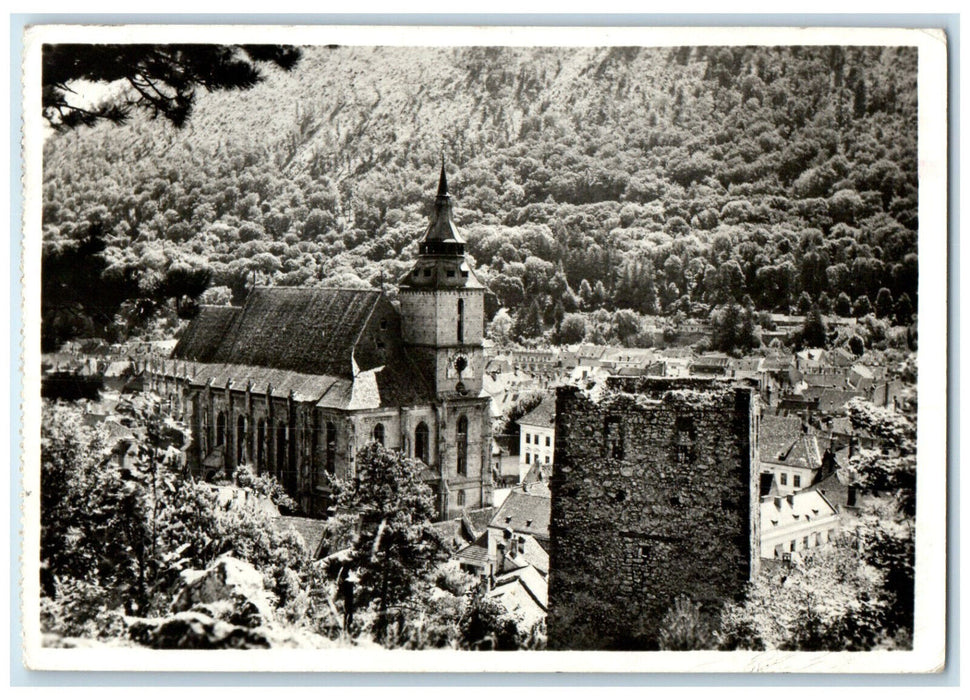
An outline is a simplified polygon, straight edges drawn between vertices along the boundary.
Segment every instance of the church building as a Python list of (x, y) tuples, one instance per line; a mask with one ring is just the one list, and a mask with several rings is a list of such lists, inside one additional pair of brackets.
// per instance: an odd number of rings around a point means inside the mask
[(457, 516), (462, 510), (492, 505), (489, 396), (482, 391), (485, 290), (466, 258), (464, 241), (455, 225), (443, 165), (434, 207), (413, 268), (399, 281), (397, 300), (393, 303), (382, 291), (323, 288), (255, 287), (241, 307), (204, 306), (186, 329), (169, 359), (157, 362), (151, 374), (154, 386), (191, 425), (193, 440), (188, 462), (197, 475), (231, 474), (237, 465), (250, 464), (256, 472), (273, 474), (308, 514), (324, 516), (328, 502), (327, 473), (347, 480), (355, 475), (355, 453), (372, 440), (424, 463), (423, 477), (435, 493), (441, 520)]

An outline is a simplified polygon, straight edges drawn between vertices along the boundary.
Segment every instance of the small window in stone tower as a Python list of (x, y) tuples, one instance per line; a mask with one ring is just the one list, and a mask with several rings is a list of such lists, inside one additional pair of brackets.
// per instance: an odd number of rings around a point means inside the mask
[(606, 456), (615, 459), (623, 459), (624, 454), (623, 437), (623, 425), (621, 419), (615, 416), (606, 418), (604, 427), (605, 439), (605, 448)]
[(461, 415), (456, 423), (457, 471), (458, 475), (467, 477), (468, 432), (468, 420), (466, 416)]
[(373, 440), (377, 442), (383, 446), (385, 438), (385, 431), (384, 427), (382, 423), (375, 424), (373, 431)]
[(446, 273), (447, 277), (450, 278), (454, 278), (455, 276), (455, 270), (453, 269), (448, 269)]
[(693, 422), (689, 417), (681, 416), (676, 418), (674, 443), (675, 449), (675, 458), (678, 464), (685, 464), (691, 461), (692, 457), (694, 438), (693, 436), (694, 430)]
[(457, 340), (459, 343), (463, 342), (464, 309), (464, 303), (463, 299), (458, 299), (457, 304)]

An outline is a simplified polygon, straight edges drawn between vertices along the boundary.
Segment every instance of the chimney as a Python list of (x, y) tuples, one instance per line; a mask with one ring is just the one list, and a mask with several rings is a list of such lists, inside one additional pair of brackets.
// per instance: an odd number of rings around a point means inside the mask
[(782, 500), (780, 497), (776, 497), (772, 500), (774, 500), (774, 505), (776, 509), (780, 510), (782, 505)]
[(789, 494), (785, 497), (790, 507), (793, 507), (794, 503), (794, 496), (793, 494)]

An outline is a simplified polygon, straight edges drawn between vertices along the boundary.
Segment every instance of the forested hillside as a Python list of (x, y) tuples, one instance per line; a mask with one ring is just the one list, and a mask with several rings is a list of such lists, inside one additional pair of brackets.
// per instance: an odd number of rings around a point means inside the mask
[(78, 335), (126, 336), (165, 316), (190, 315), (201, 293), (206, 301), (240, 300), (250, 284), (373, 286), (399, 278), (416, 252), (444, 152), (458, 220), (482, 275), (495, 295), (490, 314), (503, 305), (520, 321), (540, 307), (551, 325), (566, 311), (602, 309), (706, 316), (714, 305), (734, 300), (764, 310), (789, 310), (804, 293), (820, 306), (866, 314), (870, 305), (917, 308), (917, 160), (916, 49), (903, 48), (475, 48), (445, 49), (309, 47), (293, 71), (267, 71), (267, 80), (248, 91), (202, 94), (183, 129), (138, 114), (126, 125), (101, 124), (50, 136), (44, 150), (44, 346)]

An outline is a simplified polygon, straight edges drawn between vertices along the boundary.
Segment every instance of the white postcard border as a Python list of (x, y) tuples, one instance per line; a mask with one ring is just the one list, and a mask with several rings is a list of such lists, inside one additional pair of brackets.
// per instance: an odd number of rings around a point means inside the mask
[[(39, 25), (27, 29), (23, 73), (25, 195), (22, 246), (22, 376), (23, 380), (21, 454), (23, 534), (21, 582), (24, 659), (30, 669), (84, 670), (459, 672), (783, 672), (866, 673), (934, 672), (943, 669), (946, 646), (947, 274), (947, 51), (945, 34), (939, 30), (842, 28), (630, 27), (477, 27), (299, 26)], [(527, 652), (512, 654), (497, 652), (312, 650), (229, 651), (159, 651), (144, 649), (49, 649), (40, 645), (39, 616), (39, 513), (41, 161), (44, 133), (40, 105), (40, 47), (43, 42), (144, 43), (180, 42), (448, 46), (470, 45), (555, 46), (634, 45), (652, 46), (790, 44), (905, 45), (919, 48), (919, 334), (922, 341), (918, 356), (918, 466), (916, 560), (916, 622), (913, 651), (829, 652)]]

